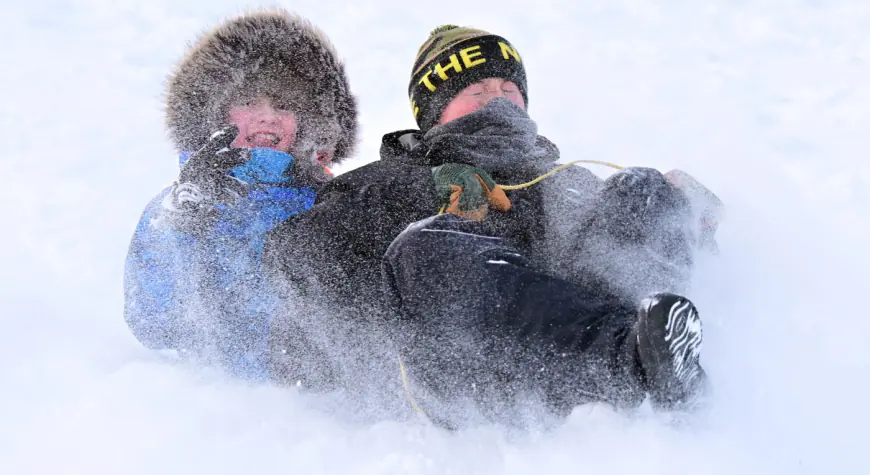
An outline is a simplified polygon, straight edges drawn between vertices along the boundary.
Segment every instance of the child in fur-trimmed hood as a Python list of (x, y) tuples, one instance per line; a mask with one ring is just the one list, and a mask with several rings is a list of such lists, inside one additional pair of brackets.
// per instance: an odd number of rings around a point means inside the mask
[(328, 166), (352, 155), (358, 140), (357, 105), (348, 83), (343, 63), (325, 33), (302, 17), (282, 9), (264, 9), (231, 18), (202, 35), (169, 76), (166, 93), (166, 127), (179, 153), (180, 171), (177, 181), (150, 201), (137, 225), (127, 256), (125, 278), (125, 320), (137, 339), (151, 349), (174, 349), (215, 363), (235, 375), (260, 380), (268, 376), (264, 359), (271, 297), (260, 275), (260, 258), (265, 234), (285, 219), (312, 207), (317, 189), (331, 177)]

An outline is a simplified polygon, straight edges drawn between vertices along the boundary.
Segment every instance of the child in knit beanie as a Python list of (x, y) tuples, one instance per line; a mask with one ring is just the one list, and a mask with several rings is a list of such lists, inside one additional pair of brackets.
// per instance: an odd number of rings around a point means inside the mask
[[(324, 187), (314, 207), (277, 227), (263, 255), (269, 273), (301, 295), (317, 295), (315, 314), (339, 315), (340, 322), (353, 322), (349, 342), (332, 350), (344, 360), (337, 370), (351, 386), (378, 377), (360, 374), (368, 368), (394, 368), (397, 354), (410, 405), (441, 425), (457, 428), (475, 419), (463, 408), (474, 407), (484, 420), (511, 421), (511, 404), (536, 395), (560, 413), (587, 402), (601, 401), (623, 408), (635, 408), (648, 396), (659, 410), (691, 410), (703, 397), (707, 380), (699, 360), (701, 329), (699, 314), (692, 301), (681, 295), (692, 267), (693, 236), (686, 225), (691, 219), (687, 196), (656, 169), (630, 167), (603, 181), (586, 168), (571, 166), (538, 180), (555, 168), (560, 157), (558, 147), (542, 135), (528, 113), (529, 95), (524, 59), (517, 46), (503, 36), (475, 28), (446, 25), (433, 30), (415, 54), (407, 92), (418, 129), (391, 132), (383, 136), (379, 160), (340, 175)], [(272, 331), (272, 355), (294, 347), (292, 331)], [(275, 374), (296, 375), (291, 359), (276, 359)], [(319, 317), (312, 325), (324, 325), (327, 346), (343, 338)], [(586, 253), (591, 240), (606, 244), (604, 257)], [(357, 343), (370, 329), (374, 334), (371, 345)], [(386, 345), (387, 361), (373, 363)], [(283, 316), (278, 316), (272, 328), (281, 329)]]

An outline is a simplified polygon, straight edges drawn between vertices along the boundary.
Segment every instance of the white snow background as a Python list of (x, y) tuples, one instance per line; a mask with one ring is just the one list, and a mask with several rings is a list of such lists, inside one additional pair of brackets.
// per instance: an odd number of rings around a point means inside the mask
[(356, 165), (375, 159), (382, 133), (413, 126), (405, 91), (414, 55), (433, 27), (450, 22), (488, 29), (511, 39), (524, 57), (530, 84), (529, 111), (567, 159), (588, 158), (687, 171), (714, 189), (727, 204), (728, 216), (720, 231), (721, 258), (703, 263), (693, 296), (701, 310), (707, 335), (702, 360), (716, 384), (716, 405), (703, 425), (677, 430), (650, 416), (632, 421), (603, 409), (579, 408), (563, 425), (546, 432), (515, 433), (491, 426), (452, 434), (411, 423), (354, 424), (315, 407), (317, 402), (284, 388), (250, 386), (209, 371), (179, 365), (140, 346), (125, 327), (122, 311), (122, 269), (127, 246), (144, 204), (176, 176), (177, 158), (163, 130), (161, 97), (164, 78), (196, 34), (246, 6), (225, 0), (5, 1), (0, 9), (0, 221), (0, 474), (432, 474), (836, 474), (870, 474), (867, 456), (870, 298), (870, 154), (870, 1), (661, 1), (631, 0), (372, 2), (295, 1), (279, 3), (308, 17), (328, 33), (345, 60), (360, 107), (364, 141)]

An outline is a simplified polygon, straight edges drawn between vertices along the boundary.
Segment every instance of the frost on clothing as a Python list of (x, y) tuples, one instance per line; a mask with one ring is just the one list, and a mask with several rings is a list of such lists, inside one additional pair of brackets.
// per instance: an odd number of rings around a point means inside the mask
[[(126, 321), (139, 340), (148, 347), (178, 349), (220, 363), (232, 374), (258, 379), (266, 376), (263, 354), (273, 297), (260, 275), (260, 258), (265, 234), (283, 220), (312, 206), (317, 187), (330, 178), (325, 166), (353, 155), (358, 139), (356, 100), (351, 92), (343, 64), (326, 34), (304, 17), (280, 8), (263, 8), (230, 18), (198, 36), (167, 77), (165, 97), (165, 127), (184, 163), (173, 186), (156, 197), (147, 207), (136, 229), (128, 254), (125, 281)], [(257, 109), (258, 114), (232, 118), (231, 110)], [(276, 113), (295, 121), (295, 129), (282, 120), (274, 123)], [(279, 139), (262, 141), (264, 135)]]
[[(490, 422), (514, 421), (513, 403), (538, 398), (549, 408), (561, 414), (582, 403), (601, 401), (627, 408), (637, 407), (650, 389), (636, 355), (637, 294), (683, 287), (692, 270), (693, 249), (684, 224), (690, 220), (686, 199), (659, 171), (633, 167), (602, 180), (583, 167), (570, 167), (535, 185), (505, 192), (510, 201), (509, 211), (489, 210), (482, 222), (439, 210), (444, 201), (439, 190), (439, 167), (457, 163), (479, 168), (498, 184), (525, 184), (551, 170), (559, 157), (558, 147), (541, 135), (523, 110), (506, 101), (493, 100), (484, 108), (426, 132), (400, 131), (383, 136), (381, 159), (337, 177), (320, 191), (314, 208), (287, 220), (269, 234), (264, 252), (264, 273), (290, 295), (316, 297), (318, 318), (310, 323), (293, 311), (277, 311), (271, 330), (272, 377), (288, 385), (321, 375), (301, 372), (294, 353), (299, 333), (283, 329), (299, 321), (314, 333), (327, 333), (322, 346), (331, 353), (336, 383), (358, 394), (360, 385), (380, 376), (381, 368), (395, 369), (395, 354), (400, 355), (417, 403), (429, 419), (444, 427), (460, 427), (470, 420), (466, 407)], [(667, 251), (667, 266), (651, 263), (648, 257), (631, 269), (633, 279), (619, 279), (623, 267), (592, 268), (577, 257), (596, 241), (614, 242), (629, 250)], [(333, 326), (322, 332), (323, 315), (337, 315), (334, 320), (351, 322), (356, 331), (382, 343), (356, 351), (360, 344), (339, 344)], [(392, 366), (370, 364), (385, 355), (393, 357)], [(375, 369), (361, 378), (358, 360)]]
[(172, 226), (165, 203), (171, 195), (171, 188), (163, 191), (147, 206), (137, 226), (127, 259), (125, 278), (125, 318), (132, 331), (143, 344), (151, 348), (184, 350), (215, 361), (235, 375), (256, 379), (266, 378), (264, 355), (266, 346), (271, 295), (264, 285), (259, 268), (265, 235), (283, 220), (312, 206), (316, 192), (312, 189), (261, 185), (252, 185), (247, 196), (234, 207), (218, 206), (208, 230), (197, 234), (180, 231)]

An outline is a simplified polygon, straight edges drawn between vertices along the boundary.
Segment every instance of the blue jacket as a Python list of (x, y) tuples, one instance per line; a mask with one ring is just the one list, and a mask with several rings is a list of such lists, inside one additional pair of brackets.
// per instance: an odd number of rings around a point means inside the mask
[[(125, 320), (137, 339), (148, 348), (182, 350), (216, 363), (233, 375), (254, 380), (262, 380), (268, 377), (266, 357), (269, 321), (275, 302), (261, 275), (261, 258), (265, 235), (287, 218), (308, 209), (313, 205), (316, 193), (312, 187), (290, 187), (287, 172), (292, 166), (292, 157), (288, 160), (289, 155), (270, 151), (260, 154), (254, 153), (248, 164), (233, 170), (231, 174), (251, 185), (248, 195), (235, 207), (217, 207), (215, 217), (207, 231), (193, 235), (174, 228), (161, 203), (170, 197), (172, 188), (167, 188), (151, 201), (142, 214), (133, 236), (127, 256), (125, 274)], [(190, 154), (181, 157), (182, 164)]]

